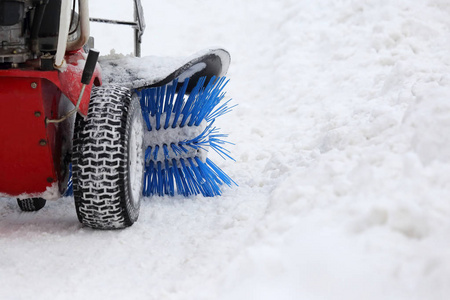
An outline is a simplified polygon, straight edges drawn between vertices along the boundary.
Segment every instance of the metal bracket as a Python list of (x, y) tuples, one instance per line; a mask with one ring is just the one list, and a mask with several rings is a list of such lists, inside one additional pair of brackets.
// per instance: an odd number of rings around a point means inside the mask
[(135, 46), (134, 53), (136, 57), (141, 57), (141, 49), (142, 37), (146, 26), (144, 17), (143, 8), (140, 0), (134, 0), (134, 21), (127, 21), (115, 20), (99, 18), (90, 18), (90, 21), (95, 22), (112, 24), (121, 25), (127, 25), (133, 27), (135, 32), (134, 37)]

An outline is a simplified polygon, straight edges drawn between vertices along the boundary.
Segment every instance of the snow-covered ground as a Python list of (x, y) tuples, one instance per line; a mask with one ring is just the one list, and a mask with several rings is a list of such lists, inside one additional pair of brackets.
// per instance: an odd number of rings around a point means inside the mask
[[(133, 227), (120, 231), (96, 231), (81, 227), (77, 220), (72, 197), (50, 203), (38, 213), (20, 213), (14, 199), (1, 199), (0, 208), (0, 299), (358, 299), (450, 299), (450, 133), (450, 3), (446, 0), (368, 0), (362, 1), (240, 0), (218, 1), (175, 0), (171, 1), (144, 1), (147, 29), (144, 37), (143, 54), (169, 56), (188, 55), (208, 46), (223, 46), (232, 53), (228, 94), (239, 106), (230, 114), (221, 118), (220, 125), (236, 145), (231, 149), (237, 163), (215, 159), (238, 183), (239, 187), (226, 189), (220, 198), (145, 198), (139, 220)], [(98, 48), (106, 54), (113, 48), (122, 53), (132, 52), (131, 30), (92, 24)], [(125, 0), (93, 0), (91, 4), (92, 16), (126, 18), (133, 14)]]

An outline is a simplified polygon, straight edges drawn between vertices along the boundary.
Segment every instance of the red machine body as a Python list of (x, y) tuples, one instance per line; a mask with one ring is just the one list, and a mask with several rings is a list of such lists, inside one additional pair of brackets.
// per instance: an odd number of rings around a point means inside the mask
[[(16, 69), (0, 70), (0, 195), (18, 196), (23, 195), (30, 197), (41, 197), (45, 193), (50, 194), (44, 198), (58, 197), (57, 184), (60, 176), (61, 140), (60, 124), (46, 124), (45, 119), (58, 119), (60, 102), (70, 100), (75, 106), (78, 100), (82, 84), (81, 78), (86, 57), (85, 51), (81, 49), (76, 52), (66, 54), (65, 59), (67, 65), (65, 70), (42, 71), (33, 69)], [(78, 110), (83, 115), (87, 115), (92, 85), (101, 85), (100, 69), (97, 64), (91, 83), (87, 85)]]

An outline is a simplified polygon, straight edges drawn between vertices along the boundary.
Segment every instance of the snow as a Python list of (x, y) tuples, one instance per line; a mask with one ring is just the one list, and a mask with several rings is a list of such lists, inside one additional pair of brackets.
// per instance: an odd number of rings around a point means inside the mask
[[(236, 163), (213, 158), (240, 186), (226, 189), (220, 198), (148, 198), (142, 202), (140, 219), (133, 227), (120, 231), (96, 231), (81, 227), (77, 221), (72, 197), (50, 203), (38, 213), (20, 213), (14, 199), (1, 199), (0, 208), (0, 299), (93, 299), (97, 298), (168, 299), (450, 299), (450, 138), (446, 131), (450, 125), (450, 4), (443, 0), (294, 1), (290, 0), (174, 1), (143, 1), (147, 26), (143, 48), (143, 55), (184, 56), (212, 46), (224, 46), (232, 55), (227, 96), (240, 105), (231, 113), (216, 121), (236, 145), (231, 149)], [(97, 48), (108, 53), (112, 49), (127, 54), (133, 50), (125, 37), (131, 30), (92, 25)], [(133, 14), (125, 0), (91, 0), (92, 16), (104, 17), (110, 15), (123, 19)]]
[[(61, 197), (60, 190), (58, 185), (59, 184), (55, 182), (51, 184), (51, 186), (46, 187), (45, 191), (41, 193), (31, 194), (23, 193), (17, 196), (15, 197), (19, 199), (24, 199), (36, 197), (40, 197), (49, 200), (57, 200)], [(0, 198), (9, 197), (11, 197), (11, 195), (4, 193), (0, 193)]]

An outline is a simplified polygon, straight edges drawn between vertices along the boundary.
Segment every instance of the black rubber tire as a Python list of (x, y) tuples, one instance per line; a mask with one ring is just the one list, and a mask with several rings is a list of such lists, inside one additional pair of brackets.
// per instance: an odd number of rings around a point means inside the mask
[[(143, 131), (144, 125), (139, 101), (136, 96), (132, 97), (129, 89), (115, 86), (93, 87), (87, 118), (77, 117), (75, 126), (72, 163), (73, 163), (73, 184), (75, 205), (78, 218), (81, 223), (94, 229), (118, 229), (130, 226), (138, 219), (142, 189), (144, 165), (143, 142)], [(130, 136), (136, 132), (137, 125), (142, 132), (136, 139)], [(136, 180), (137, 184), (132, 185), (132, 181)], [(130, 151), (133, 146), (135, 151)]]
[(46, 200), (42, 198), (29, 198), (25, 199), (17, 199), (17, 202), (20, 209), (25, 212), (30, 212), (37, 211), (41, 209), (45, 206), (46, 202)]

